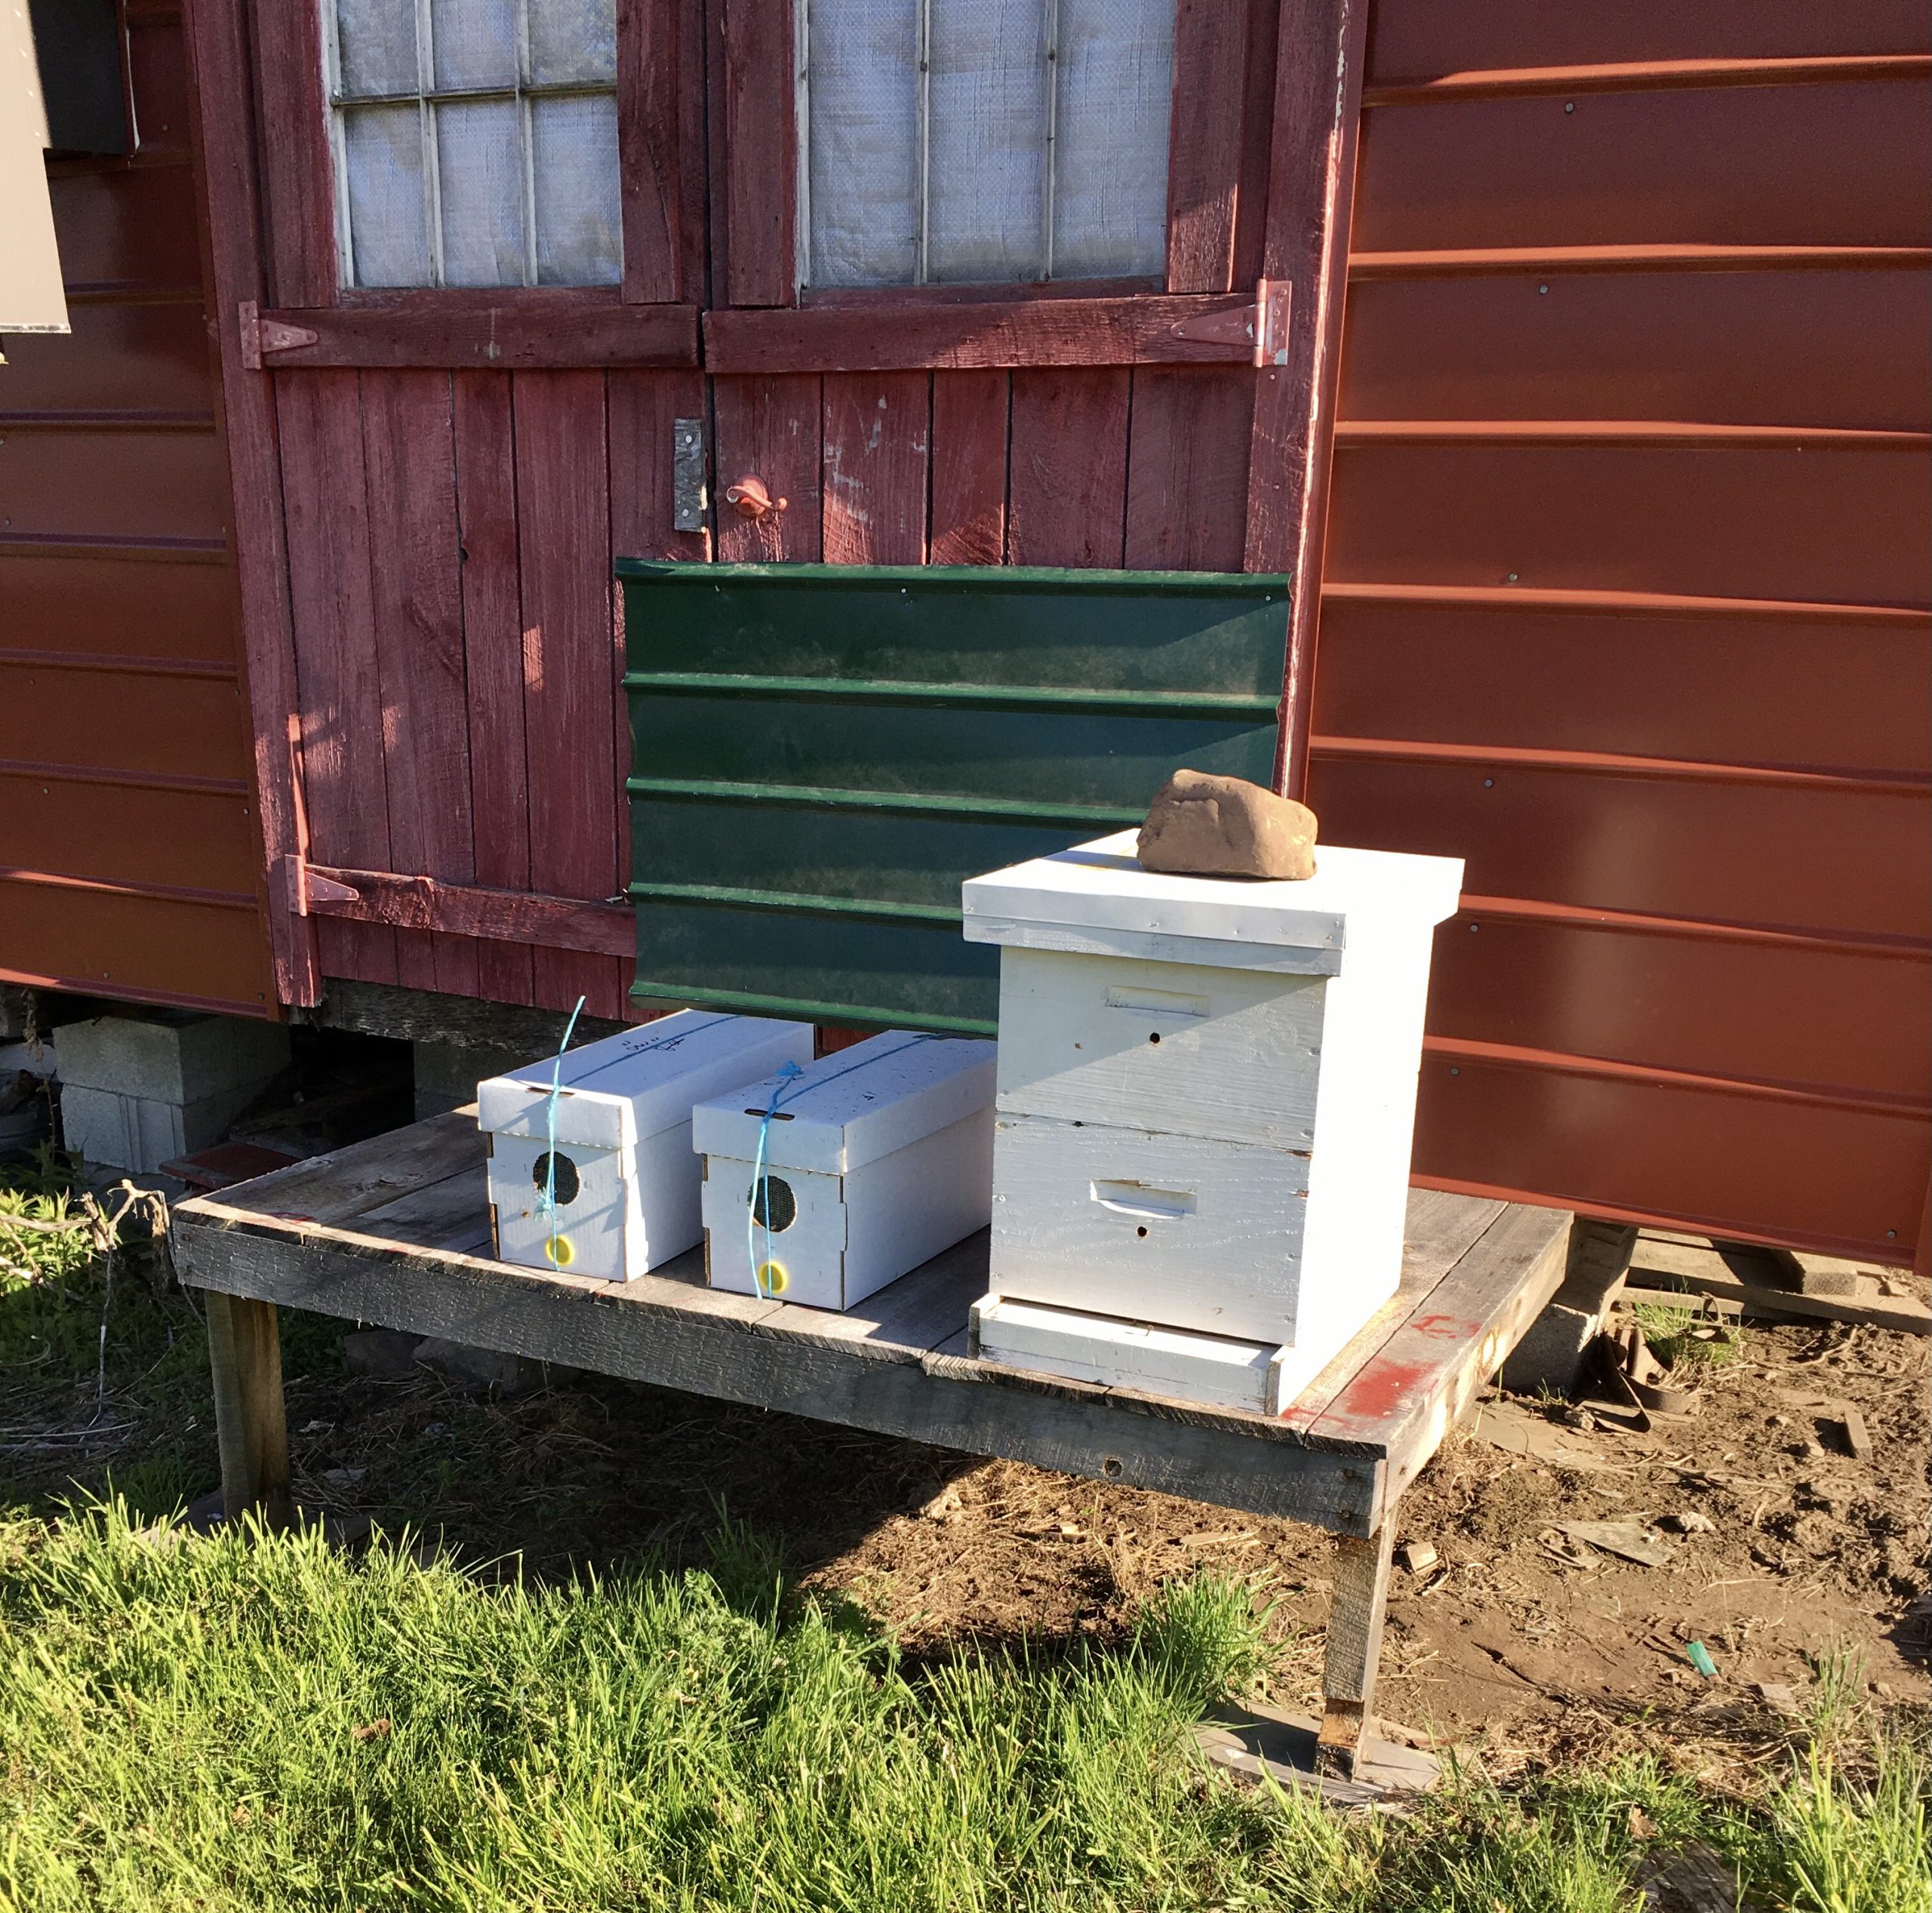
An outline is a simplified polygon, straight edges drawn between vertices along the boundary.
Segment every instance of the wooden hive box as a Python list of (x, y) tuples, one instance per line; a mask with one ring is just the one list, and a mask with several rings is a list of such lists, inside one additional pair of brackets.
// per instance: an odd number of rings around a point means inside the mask
[[(478, 1085), (478, 1124), (489, 1145), (488, 1190), (497, 1254), (507, 1262), (617, 1281), (630, 1281), (694, 1247), (701, 1238), (700, 1170), (691, 1148), (691, 1112), (697, 1100), (736, 1083), (757, 1080), (784, 1063), (809, 1062), (814, 1042), (810, 1024), (688, 1010), (567, 1053), (561, 1063), (549, 1058)], [(550, 1111), (553, 1075), (559, 1083), (553, 1118)]]
[(974, 1312), (979, 1351), (989, 1359), (1217, 1403), (1278, 1412), (1397, 1288), (1432, 933), (1457, 907), (1460, 860), (1321, 847), (1315, 876), (1295, 883), (1174, 876), (1142, 870), (1131, 831), (966, 882), (965, 935), (1002, 946), (991, 1290)]
[(709, 1279), (714, 1287), (835, 1310), (845, 1309), (987, 1224), (991, 1204), (995, 1044), (891, 1031), (823, 1059), (796, 1078), (776, 1078), (702, 1104), (694, 1113), (693, 1146), (706, 1155), (703, 1201)]

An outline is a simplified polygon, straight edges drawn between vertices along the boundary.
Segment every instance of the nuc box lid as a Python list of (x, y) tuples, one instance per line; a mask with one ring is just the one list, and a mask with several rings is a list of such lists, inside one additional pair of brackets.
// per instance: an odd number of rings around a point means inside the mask
[(1305, 880), (1261, 880), (1167, 874), (1143, 870), (1136, 856), (1137, 833), (1132, 829), (966, 881), (962, 890), (964, 937), (1016, 947), (1318, 975), (1340, 974), (1350, 918), (1432, 925), (1455, 913), (1464, 869), (1460, 859), (1316, 846), (1316, 872)]
[(543, 1139), (549, 1132), (546, 1111), (555, 1073), (561, 1084), (555, 1102), (555, 1140), (580, 1147), (628, 1148), (690, 1119), (694, 1103), (740, 1082), (756, 1082), (787, 1060), (810, 1058), (814, 1034), (809, 1024), (702, 1010), (684, 1010), (565, 1053), (558, 1072), (555, 1058), (547, 1058), (478, 1085), (478, 1127), (497, 1134)]
[(693, 1147), (700, 1153), (749, 1162), (756, 1161), (760, 1130), (765, 1129), (764, 1160), (768, 1166), (841, 1175), (909, 1145), (991, 1105), (994, 1098), (996, 1044), (992, 1041), (951, 1038), (892, 1030), (819, 1060), (795, 1078), (772, 1078), (700, 1104), (693, 1112)]

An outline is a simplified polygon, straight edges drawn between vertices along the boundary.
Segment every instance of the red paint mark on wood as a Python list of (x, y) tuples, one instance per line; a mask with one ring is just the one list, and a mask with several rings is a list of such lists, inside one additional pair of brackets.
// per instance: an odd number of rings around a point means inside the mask
[(1440, 1373), (1438, 1365), (1429, 1361), (1404, 1361), (1377, 1357), (1365, 1366), (1326, 1411), (1327, 1418), (1361, 1425), (1391, 1422), (1407, 1396)]
[(829, 564), (918, 564), (925, 562), (928, 454), (931, 419), (930, 374), (915, 371), (867, 374), (828, 374), (823, 381), (823, 555)]
[(1125, 563), (1134, 568), (1238, 571), (1242, 565), (1249, 445), (1252, 430), (1254, 374), (1251, 371), (1154, 371), (1143, 368), (1134, 374), (1132, 429), (1126, 511)]
[[(529, 807), (525, 752), (523, 650), (518, 562), (518, 546), (510, 377), (507, 374), (458, 372), (452, 377), (456, 483), (460, 536), (475, 878), (479, 883), (506, 890), (526, 889), (530, 883)], [(477, 945), (478, 992), (487, 1000), (526, 1005), (534, 1001), (531, 952), (521, 944), (486, 940)]]
[[(596, 901), (610, 898), (620, 887), (614, 810), (619, 786), (611, 721), (613, 650), (605, 383), (601, 373), (517, 374), (512, 386), (532, 886), (542, 891)], [(532, 982), (537, 1004), (567, 1010), (582, 995), (590, 1013), (617, 1018), (625, 1002), (615, 959), (539, 949), (534, 954)]]
[(931, 491), (929, 558), (934, 564), (998, 565), (1005, 559), (1010, 374), (1004, 371), (936, 371), (931, 375)]
[(1008, 560), (1015, 564), (1117, 567), (1123, 563), (1130, 374), (1125, 370), (1023, 370), (1012, 375)]
[[(283, 374), (275, 380), (309, 838), (316, 858), (327, 863), (382, 870), (390, 864), (383, 719), (371, 594), (368, 515), (361, 417), (360, 375), (352, 371)], [(386, 928), (328, 923), (318, 925), (318, 947), (325, 974), (392, 984), (398, 980), (394, 933)]]
[(774, 498), (786, 497), (788, 508), (753, 521), (720, 504), (716, 512), (718, 556), (724, 562), (817, 561), (821, 558), (821, 381), (816, 374), (780, 377), (717, 378), (712, 383), (715, 425), (714, 497), (741, 476), (756, 475)]
[(1438, 1340), (1454, 1341), (1473, 1339), (1481, 1333), (1481, 1324), (1452, 1315), (1432, 1314), (1414, 1318), (1407, 1327), (1409, 1332)]
[[(445, 372), (367, 374), (363, 377), (363, 426), (370, 509), (372, 599), (381, 687), (391, 857), (395, 869), (464, 884), (475, 879), (460, 549), (450, 378)], [(470, 997), (477, 994), (479, 974), (475, 948), (461, 940), (400, 933), (396, 942), (398, 983)]]

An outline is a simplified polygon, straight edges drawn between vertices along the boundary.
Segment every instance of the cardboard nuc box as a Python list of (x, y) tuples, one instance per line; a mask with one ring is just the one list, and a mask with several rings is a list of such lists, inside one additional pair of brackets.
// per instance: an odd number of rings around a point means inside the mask
[[(616, 1281), (630, 1281), (696, 1246), (702, 1238), (700, 1167), (691, 1150), (691, 1116), (694, 1103), (737, 1082), (756, 1081), (786, 1063), (808, 1063), (814, 1043), (810, 1024), (687, 1010), (582, 1047), (531, 1065), (478, 1085), (478, 1123), (489, 1143), (488, 1191), (497, 1256), (515, 1264)], [(551, 1116), (553, 1072), (561, 1082)]]
[(964, 935), (1002, 945), (995, 1198), (989, 1294), (974, 1311), (975, 1346), (987, 1359), (1214, 1404), (1278, 1413), (1398, 1288), (1432, 933), (1457, 907), (1460, 860), (1320, 847), (1314, 876), (1296, 881), (1201, 878), (1143, 871), (1131, 831), (966, 882)]
[(995, 1044), (891, 1031), (822, 1059), (797, 1078), (773, 1078), (702, 1103), (693, 1113), (693, 1146), (704, 1155), (703, 1212), (709, 1282), (716, 1288), (838, 1311), (845, 1309), (986, 1225), (991, 1207)]

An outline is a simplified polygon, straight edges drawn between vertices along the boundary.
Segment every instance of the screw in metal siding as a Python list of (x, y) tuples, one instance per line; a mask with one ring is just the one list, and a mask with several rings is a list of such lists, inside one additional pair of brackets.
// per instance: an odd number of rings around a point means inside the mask
[(1484, 778), (1484, 788), (1487, 789), (1493, 788), (1494, 784), (1494, 780), (1491, 778)]
[(1540, 284), (1538, 290), (1540, 295), (1546, 295), (1549, 289), (1547, 284)]
[(1574, 101), (1565, 103), (1564, 111), (1566, 114), (1574, 114), (1575, 109)]
[(1449, 1073), (1453, 1076), (1460, 1076), (1460, 1067), (1451, 1066)]

